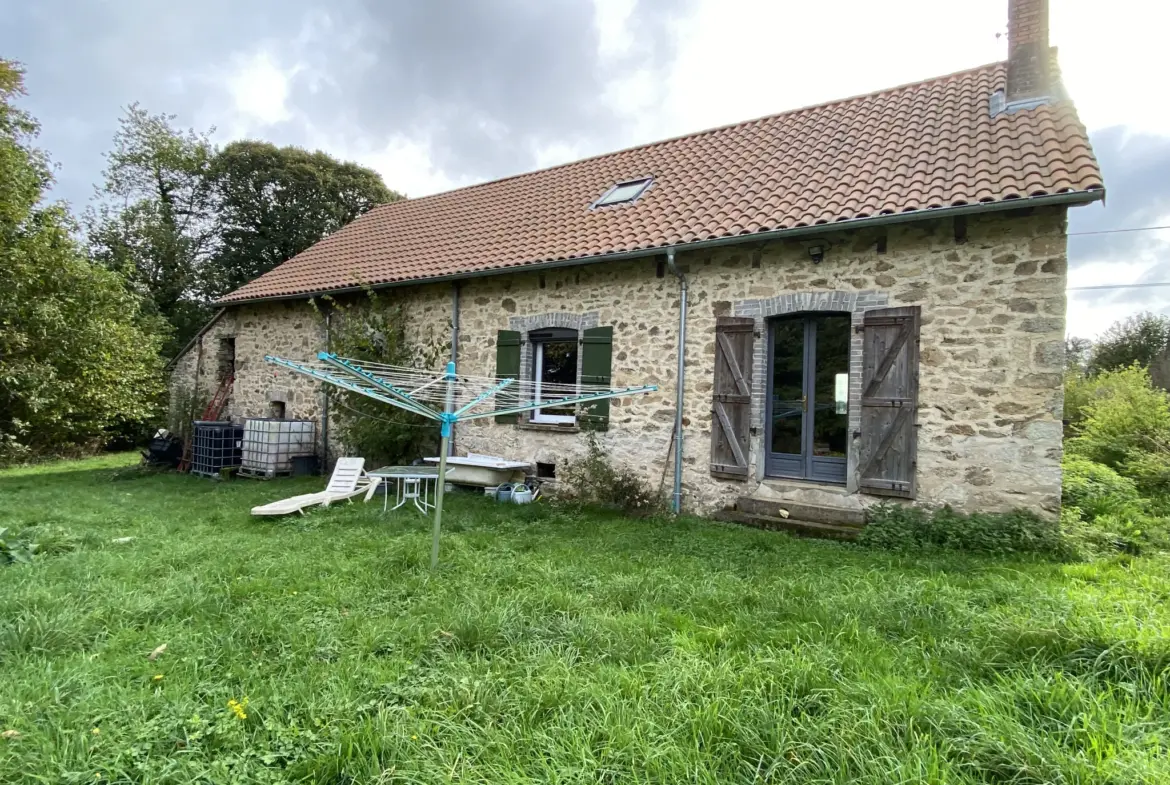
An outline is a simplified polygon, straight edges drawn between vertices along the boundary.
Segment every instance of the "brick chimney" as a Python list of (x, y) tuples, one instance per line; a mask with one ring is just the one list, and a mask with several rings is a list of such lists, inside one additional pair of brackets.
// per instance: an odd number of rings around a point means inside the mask
[(1052, 95), (1049, 42), (1049, 0), (1009, 0), (1008, 40), (1009, 52), (1006, 96), (1006, 111), (1029, 108), (1046, 102)]

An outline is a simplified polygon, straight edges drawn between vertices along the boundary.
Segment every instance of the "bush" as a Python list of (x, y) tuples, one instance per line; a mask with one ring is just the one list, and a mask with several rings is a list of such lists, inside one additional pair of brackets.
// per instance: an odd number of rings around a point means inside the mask
[(1104, 515), (1144, 515), (1146, 503), (1139, 493), (1136, 483), (1130, 478), (1121, 476), (1111, 468), (1076, 455), (1066, 455), (1063, 462), (1062, 502), (1064, 506), (1079, 509), (1089, 520)]
[(570, 460), (560, 474), (567, 487), (565, 497), (576, 501), (620, 509), (624, 513), (635, 516), (649, 516), (663, 511), (665, 507), (665, 497), (630, 467), (615, 467), (602, 447), (595, 433), (589, 432), (584, 437), (586, 452), (583, 457)]
[(1085, 416), (1085, 409), (1094, 396), (1096, 391), (1095, 378), (1088, 377), (1079, 369), (1074, 369), (1066, 372), (1064, 377), (1063, 404), (1063, 418), (1065, 422), (1065, 437), (1069, 438), (1075, 435)]
[(870, 510), (868, 523), (859, 539), (862, 545), (904, 551), (937, 548), (1003, 555), (1010, 554), (1033, 553), (1064, 558), (1071, 554), (1071, 548), (1063, 537), (1059, 523), (1041, 518), (1025, 509), (1006, 513), (986, 513), (964, 514), (947, 507), (931, 511), (919, 507), (884, 504)]
[(1153, 387), (1147, 370), (1136, 365), (1119, 370), (1104, 372), (1081, 382), (1088, 390), (1078, 390), (1077, 395), (1085, 400), (1079, 411), (1083, 418), (1073, 427), (1075, 435), (1065, 444), (1069, 453), (1112, 468), (1120, 474), (1135, 480), (1139, 489), (1148, 494), (1170, 490), (1170, 395)]
[(1130, 550), (1115, 532), (1104, 531), (1088, 523), (1085, 519), (1083, 511), (1076, 507), (1066, 505), (1062, 507), (1060, 527), (1072, 554), (1081, 559), (1086, 559), (1114, 554), (1119, 550)]
[(1149, 547), (1165, 547), (1170, 531), (1167, 519), (1153, 513), (1154, 503), (1140, 495), (1138, 483), (1105, 466), (1076, 455), (1066, 455), (1064, 462), (1062, 527), (1082, 551), (1096, 553), (1106, 550), (1121, 550), (1137, 554)]
[(1122, 467), (1124, 474), (1135, 481), (1138, 488), (1146, 495), (1155, 497), (1170, 494), (1170, 452), (1159, 449), (1144, 452), (1135, 450), (1131, 452)]

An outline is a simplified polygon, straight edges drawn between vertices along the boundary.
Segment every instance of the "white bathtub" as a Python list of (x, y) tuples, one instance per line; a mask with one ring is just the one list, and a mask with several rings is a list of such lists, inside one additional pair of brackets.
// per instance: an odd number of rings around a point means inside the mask
[[(448, 482), (485, 487), (492, 487), (508, 482), (522, 482), (531, 464), (527, 462), (509, 460), (496, 456), (470, 453), (465, 457), (447, 457), (448, 472), (446, 478)], [(438, 464), (440, 457), (430, 457), (423, 459), (429, 463)]]

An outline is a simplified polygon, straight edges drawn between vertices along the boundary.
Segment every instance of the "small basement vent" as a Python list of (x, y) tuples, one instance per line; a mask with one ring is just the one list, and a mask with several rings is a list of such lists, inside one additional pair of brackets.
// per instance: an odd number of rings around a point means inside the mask
[(193, 429), (191, 459), (191, 473), (214, 478), (221, 477), (221, 470), (241, 466), (241, 444), (243, 428), (230, 422), (212, 421), (193, 421)]
[(310, 421), (275, 419), (247, 419), (244, 425), (240, 474), (267, 479), (293, 473), (293, 458), (316, 454), (315, 434), (315, 424)]

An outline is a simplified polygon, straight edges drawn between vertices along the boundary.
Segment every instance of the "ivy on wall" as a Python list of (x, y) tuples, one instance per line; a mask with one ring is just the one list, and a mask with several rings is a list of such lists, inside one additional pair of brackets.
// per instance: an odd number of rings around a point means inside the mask
[[(402, 305), (368, 288), (362, 297), (355, 299), (324, 297), (312, 304), (320, 318), (329, 320), (329, 351), (341, 356), (362, 361), (438, 370), (445, 362), (451, 348), (446, 335), (438, 335), (432, 326), (420, 335), (409, 335), (406, 328), (408, 317)], [(329, 385), (328, 392), (331, 415), (338, 438), (348, 453), (364, 457), (369, 467), (387, 464), (404, 465), (423, 457), (437, 455), (439, 432), (436, 423), (420, 416), (358, 394)]]

